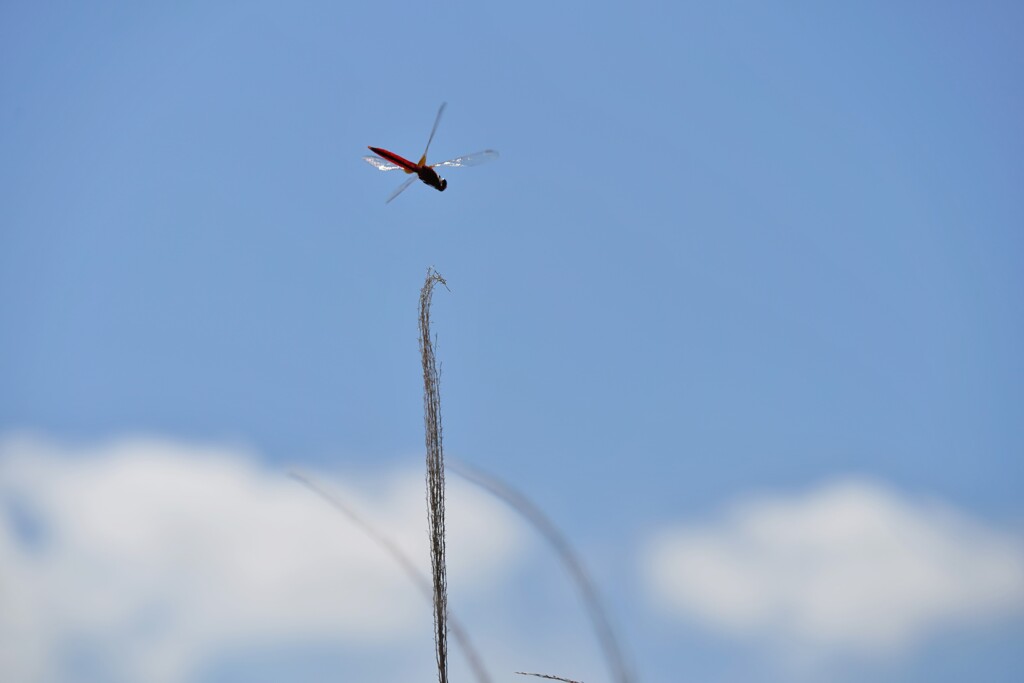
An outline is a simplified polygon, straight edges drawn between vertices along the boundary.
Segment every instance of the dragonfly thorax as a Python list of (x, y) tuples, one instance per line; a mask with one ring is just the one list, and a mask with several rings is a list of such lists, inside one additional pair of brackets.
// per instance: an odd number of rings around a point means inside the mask
[(416, 172), (422, 182), (440, 191), (444, 191), (447, 186), (447, 181), (439, 176), (437, 172), (430, 166), (420, 166)]

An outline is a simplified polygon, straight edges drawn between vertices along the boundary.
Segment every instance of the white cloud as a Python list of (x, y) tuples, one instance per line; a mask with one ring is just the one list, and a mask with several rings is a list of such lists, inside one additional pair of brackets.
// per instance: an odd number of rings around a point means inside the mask
[(1020, 538), (998, 531), (940, 504), (909, 499), (875, 483), (845, 479), (801, 496), (754, 498), (736, 505), (719, 521), (668, 528), (650, 540), (643, 562), (654, 600), (679, 615), (736, 636), (768, 640), (795, 652), (866, 654), (894, 653), (913, 645), (939, 628), (963, 626), (1019, 612), (1024, 608), (1024, 547)]
[[(203, 448), (150, 439), (125, 440), (91, 449), (67, 449), (43, 441), (23, 438), (0, 441), (0, 666), (8, 681), (67, 680), (66, 653), (84, 649), (110, 671), (105, 680), (184, 681), (205, 658), (223, 649), (312, 639), (383, 640), (406, 636), (429, 617), (429, 606), (387, 554), (348, 521), (282, 471), (264, 468), (250, 454), (231, 448)], [(502, 505), (459, 481), (449, 484), (449, 576), (466, 593), (493, 588), (522, 554), (522, 530)], [(317, 478), (382, 527), (428, 572), (422, 473), (411, 469), (337, 481)]]

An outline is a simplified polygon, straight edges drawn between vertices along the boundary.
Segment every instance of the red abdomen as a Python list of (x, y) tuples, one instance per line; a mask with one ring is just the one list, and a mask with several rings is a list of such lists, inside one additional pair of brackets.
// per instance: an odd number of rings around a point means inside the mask
[(408, 172), (416, 172), (418, 165), (394, 153), (384, 149), (370, 146), (369, 149), (379, 156), (403, 168)]

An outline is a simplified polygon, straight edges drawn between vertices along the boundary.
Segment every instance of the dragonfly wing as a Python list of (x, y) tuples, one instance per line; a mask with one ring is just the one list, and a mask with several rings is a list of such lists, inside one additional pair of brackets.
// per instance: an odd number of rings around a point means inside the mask
[(402, 167), (381, 158), (373, 156), (364, 156), (363, 160), (382, 171), (390, 171), (402, 169)]
[(488, 162), (499, 157), (498, 151), (489, 149), (458, 157), (432, 165), (432, 167), (454, 167), (473, 166)]
[(388, 198), (385, 203), (389, 203), (393, 200), (406, 189), (415, 181), (419, 178), (416, 176), (411, 176), (398, 187)]
[(446, 102), (441, 104), (438, 112), (427, 144), (420, 164), (424, 163), (431, 143), (441, 120), (444, 111), (446, 106)]

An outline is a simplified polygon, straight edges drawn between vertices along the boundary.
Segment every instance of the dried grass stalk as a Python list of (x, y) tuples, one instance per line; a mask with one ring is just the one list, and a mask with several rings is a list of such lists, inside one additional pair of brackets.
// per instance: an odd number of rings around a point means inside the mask
[[(433, 586), (431, 580), (418, 570), (415, 564), (394, 541), (358, 514), (354, 508), (347, 504), (338, 496), (328, 491), (304, 474), (292, 471), (291, 476), (330, 504), (381, 546), (401, 567), (406, 575), (424, 595), (429, 602), (433, 597)], [(452, 635), (460, 647), (478, 683), (491, 683), (492, 679), (483, 665), (481, 657), (472, 644), (466, 632), (454, 615), (448, 614), (448, 626)]]
[(424, 385), (424, 417), (427, 471), (426, 475), (428, 519), (432, 570), (435, 650), (439, 683), (447, 683), (447, 591), (445, 553), (445, 519), (444, 500), (445, 486), (439, 387), (440, 375), (436, 361), (430, 333), (430, 307), (434, 285), (440, 283), (447, 288), (447, 284), (441, 275), (429, 267), (426, 280), (420, 294), (419, 324), (421, 357)]
[(517, 674), (525, 676), (532, 676), (547, 679), (561, 681), (565, 683), (582, 683), (571, 679), (562, 677), (548, 674), (533, 673), (527, 672), (514, 672)]
[[(631, 683), (632, 677), (609, 619), (593, 583), (580, 560), (565, 537), (554, 524), (541, 510), (522, 494), (502, 482), (495, 477), (457, 460), (451, 463), (452, 469), (460, 476), (498, 497), (529, 521), (550, 544), (560, 558), (578, 589), (585, 605), (613, 679), (618, 683)], [(566, 681), (567, 679), (539, 674), (523, 674)]]

